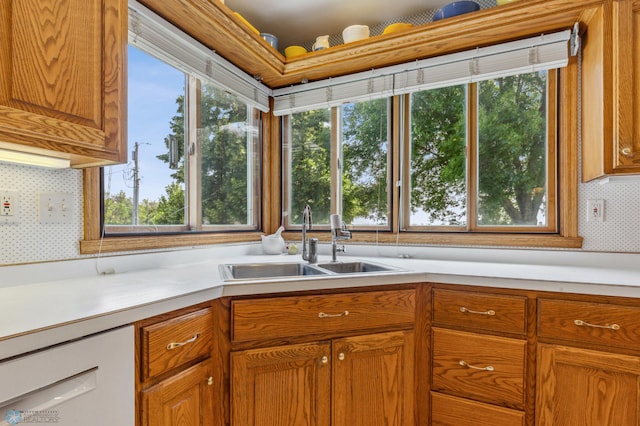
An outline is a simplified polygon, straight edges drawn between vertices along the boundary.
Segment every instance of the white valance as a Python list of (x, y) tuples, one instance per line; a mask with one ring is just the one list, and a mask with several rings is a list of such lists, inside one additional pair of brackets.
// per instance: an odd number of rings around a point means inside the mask
[(211, 50), (134, 0), (129, 0), (129, 43), (133, 45), (182, 71), (195, 76), (221, 89), (231, 92), (244, 102), (264, 112), (269, 111), (269, 98), (273, 92), (268, 87), (252, 78), (244, 72)]
[(563, 67), (568, 64), (570, 31), (566, 30), (558, 33), (546, 34), (530, 38), (412, 62), (330, 79), (274, 90), (274, 115), (284, 115), (311, 109), (334, 106), (344, 103), (390, 96), (520, 74)]

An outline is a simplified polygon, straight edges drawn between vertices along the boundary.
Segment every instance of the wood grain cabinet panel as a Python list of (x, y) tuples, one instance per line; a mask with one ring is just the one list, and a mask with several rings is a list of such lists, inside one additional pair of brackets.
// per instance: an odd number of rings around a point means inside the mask
[(142, 328), (142, 356), (143, 374), (145, 379), (157, 376), (190, 361), (209, 356), (211, 351), (213, 323), (211, 309), (208, 308), (167, 320)]
[(210, 363), (205, 361), (181, 372), (142, 392), (142, 426), (214, 426), (213, 397), (213, 375)]
[(465, 329), (473, 329), (526, 335), (526, 297), (518, 296), (501, 295), (441, 289), (433, 289), (433, 320), (435, 325), (463, 327)]
[(235, 352), (231, 353), (231, 425), (236, 426), (290, 426), (329, 426), (331, 405), (331, 347), (329, 342), (292, 345), (257, 349)]
[(640, 350), (640, 308), (604, 303), (594, 303), (548, 299), (539, 299), (538, 304), (538, 334), (540, 338), (568, 341), (582, 345), (590, 343), (605, 346)]
[(395, 426), (414, 426), (415, 407), (414, 369), (414, 333), (410, 331), (401, 331), (336, 339), (333, 343), (333, 426), (370, 426), (374, 425)]
[(432, 335), (432, 389), (455, 395), (474, 399), (479, 401), (503, 405), (508, 407), (520, 409), (524, 408), (525, 359), (526, 341), (522, 340), (437, 328), (432, 328)]
[(238, 300), (232, 302), (232, 338), (234, 342), (269, 339), (270, 338), (288, 338), (324, 334), (371, 330), (389, 327), (412, 327), (415, 319), (415, 290), (393, 290), (313, 296), (303, 296), (270, 298), (254, 300)]
[(631, 356), (549, 344), (539, 344), (538, 351), (537, 393), (536, 413), (537, 424), (541, 426), (565, 426), (569, 425), (592, 426), (614, 425), (619, 426), (640, 426), (640, 358)]
[(3, 0), (0, 5), (0, 121), (0, 147), (67, 158), (76, 166), (88, 166), (126, 161), (126, 98), (127, 0)]
[(585, 40), (583, 75), (583, 134), (583, 180), (589, 180), (607, 175), (640, 173), (640, 0), (605, 0), (602, 6), (589, 23)]
[(431, 392), (431, 426), (525, 426), (525, 417), (523, 412), (506, 408), (434, 392)]

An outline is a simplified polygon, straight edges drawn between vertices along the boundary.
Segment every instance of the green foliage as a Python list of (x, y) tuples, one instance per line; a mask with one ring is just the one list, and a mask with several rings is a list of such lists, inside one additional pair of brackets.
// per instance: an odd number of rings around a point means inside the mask
[(452, 225), (466, 224), (466, 159), (465, 155), (466, 137), (466, 92), (463, 85), (414, 93), (411, 98), (411, 207), (413, 212), (420, 208), (429, 215), (432, 221)]
[(114, 195), (108, 194), (110, 193), (105, 194), (104, 207), (104, 223), (111, 225), (131, 225), (133, 208), (133, 203), (131, 198), (127, 196), (125, 192), (121, 190), (120, 192)]
[(344, 164), (342, 176), (343, 205), (342, 213), (344, 221), (348, 223), (359, 217), (368, 219), (380, 223), (386, 223), (388, 219), (388, 161), (388, 99), (383, 99), (371, 101), (348, 104), (342, 107), (343, 137), (343, 160)]
[(161, 196), (158, 202), (158, 208), (154, 215), (152, 224), (185, 224), (185, 193), (182, 185), (177, 182), (173, 182), (165, 188), (167, 194)]
[(546, 180), (546, 73), (530, 73), (484, 82), (479, 85), (479, 119), (480, 123), (479, 146), (479, 223), (485, 225), (536, 225), (538, 212), (545, 196)]
[(313, 215), (313, 222), (317, 224), (323, 223), (328, 225), (331, 206), (331, 182), (330, 159), (331, 125), (331, 109), (318, 109), (299, 113), (292, 115), (291, 124), (291, 186), (291, 223), (302, 223), (302, 211), (307, 203), (312, 207)]

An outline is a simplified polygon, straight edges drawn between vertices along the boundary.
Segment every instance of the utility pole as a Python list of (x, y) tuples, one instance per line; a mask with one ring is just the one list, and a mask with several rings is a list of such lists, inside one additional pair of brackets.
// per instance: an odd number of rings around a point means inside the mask
[(132, 156), (134, 161), (133, 184), (133, 199), (132, 222), (133, 225), (138, 225), (139, 223), (138, 215), (139, 193), (140, 180), (139, 175), (139, 161), (138, 157), (139, 151), (139, 143), (135, 141), (134, 147), (134, 151), (132, 152)]

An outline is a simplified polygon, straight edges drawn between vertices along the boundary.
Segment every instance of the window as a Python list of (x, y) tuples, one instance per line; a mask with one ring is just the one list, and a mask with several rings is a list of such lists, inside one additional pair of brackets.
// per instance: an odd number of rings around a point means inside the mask
[[(338, 212), (353, 229), (394, 231), (390, 217), (397, 214), (399, 232), (530, 233), (557, 233), (557, 107), (557, 71), (544, 70), (490, 79), (475, 83), (443, 87), (401, 95), (407, 104), (395, 125), (409, 129), (395, 142), (402, 146), (396, 163), (392, 161), (390, 98), (348, 103), (335, 107), (292, 113), (283, 117), (284, 135), (283, 153), (286, 224), (292, 229), (301, 224), (301, 213), (306, 203), (312, 206), (315, 225), (329, 225), (329, 213)], [(395, 167), (402, 183), (396, 210), (392, 211), (389, 181), (393, 181)]]
[(406, 182), (411, 182), (403, 200), (406, 213), (403, 224), (406, 230), (422, 230), (486, 232), (556, 232), (556, 119), (555, 72), (539, 71), (483, 81), (466, 86), (455, 86), (412, 93), (410, 100), (410, 136), (406, 142), (410, 153), (404, 160)]
[(257, 230), (260, 224), (260, 161), (261, 157), (260, 110), (268, 111), (267, 89), (197, 42), (164, 21), (135, 1), (131, 1), (129, 6), (128, 93), (128, 138), (131, 151), (129, 164), (103, 168), (103, 226), (105, 235), (202, 232), (213, 231)]
[(287, 225), (301, 224), (303, 207), (308, 204), (312, 207), (314, 227), (328, 227), (330, 214), (341, 213), (344, 221), (360, 229), (389, 227), (389, 195), (388, 187), (389, 159), (389, 99), (377, 99), (368, 101), (346, 103), (338, 107), (317, 109), (289, 114), (283, 118), (284, 136), (283, 150), (284, 164), (284, 196)]

